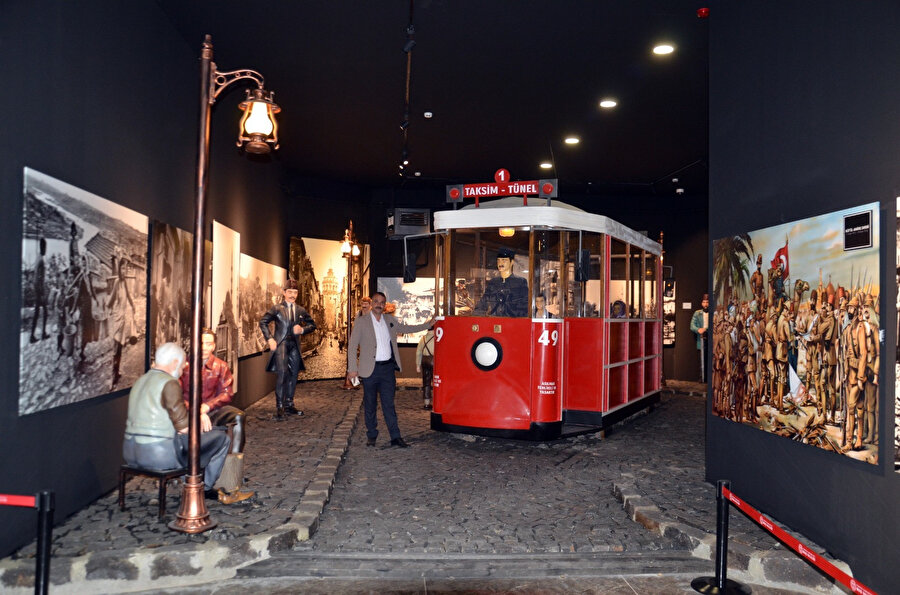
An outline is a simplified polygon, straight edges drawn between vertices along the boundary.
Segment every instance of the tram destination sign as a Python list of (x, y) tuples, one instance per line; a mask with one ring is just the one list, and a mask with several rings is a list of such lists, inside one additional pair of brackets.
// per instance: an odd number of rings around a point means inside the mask
[(465, 199), (471, 198), (476, 200), (476, 204), (481, 199), (509, 196), (522, 196), (535, 195), (541, 198), (553, 198), (557, 196), (557, 179), (552, 179), (541, 180), (496, 182), (447, 186), (446, 202), (461, 202)]

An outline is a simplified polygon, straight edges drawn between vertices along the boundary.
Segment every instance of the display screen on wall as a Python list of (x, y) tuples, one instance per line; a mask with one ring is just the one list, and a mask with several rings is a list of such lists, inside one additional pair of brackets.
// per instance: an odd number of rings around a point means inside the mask
[(297, 280), (300, 287), (297, 302), (309, 312), (316, 324), (318, 331), (302, 336), (302, 346), (305, 369), (300, 378), (309, 379), (342, 378), (346, 375), (347, 356), (346, 349), (348, 316), (355, 318), (359, 313), (360, 299), (368, 294), (368, 276), (369, 250), (367, 245), (358, 244), (359, 254), (349, 258), (342, 255), (340, 241), (291, 237), (289, 276)]
[(878, 463), (879, 393), (878, 383), (880, 270), (879, 261), (879, 203), (870, 204), (715, 240), (713, 267), (715, 298), (712, 332), (712, 408), (715, 415), (874, 465)]
[[(413, 325), (425, 322), (432, 318), (435, 310), (434, 303), (435, 282), (434, 278), (420, 278), (412, 283), (403, 283), (402, 277), (380, 277), (377, 284), (378, 290), (386, 295), (387, 301), (396, 310), (391, 313), (404, 324)], [(398, 336), (398, 343), (408, 343), (417, 344), (426, 331), (422, 331)]]
[(146, 216), (32, 169), (24, 168), (21, 331), (20, 336), (19, 416), (80, 401), (129, 387), (144, 371), (146, 352), (146, 292), (148, 221)]

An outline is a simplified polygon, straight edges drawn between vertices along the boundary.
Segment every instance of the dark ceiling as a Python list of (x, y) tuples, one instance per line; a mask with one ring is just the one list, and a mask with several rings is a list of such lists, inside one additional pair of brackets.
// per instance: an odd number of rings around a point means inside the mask
[[(222, 71), (249, 67), (262, 73), (282, 110), (279, 119), (281, 147), (278, 158), (298, 175), (342, 180), (372, 186), (412, 186), (491, 181), (497, 168), (507, 168), (515, 181), (559, 177), (562, 191), (617, 195), (667, 195), (679, 187), (694, 195), (707, 192), (707, 19), (697, 18), (703, 2), (679, 0), (345, 0), (249, 2), (233, 0), (158, 0), (161, 7), (198, 55), (204, 34), (212, 34), (216, 62)], [(400, 124), (404, 120), (408, 33), (411, 11), (415, 45), (411, 52), (410, 111), (405, 141)], [(677, 49), (669, 56), (655, 56), (650, 49), (658, 42), (669, 42)], [(598, 108), (598, 100), (610, 96), (620, 103), (612, 111)], [(410, 163), (404, 176), (398, 174), (405, 145)], [(577, 146), (564, 145), (563, 138), (572, 133), (582, 140)], [(552, 159), (556, 170), (540, 170), (539, 162)]]

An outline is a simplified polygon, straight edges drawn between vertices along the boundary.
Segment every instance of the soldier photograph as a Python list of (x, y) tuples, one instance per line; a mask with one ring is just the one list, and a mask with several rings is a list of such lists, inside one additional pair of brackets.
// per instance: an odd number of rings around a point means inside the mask
[[(711, 318), (713, 412), (718, 416), (869, 463), (878, 463), (879, 383), (880, 370), (878, 220), (877, 204), (863, 206), (714, 241), (715, 308)], [(868, 240), (859, 242), (859, 214), (866, 215)], [(854, 217), (854, 226), (844, 225), (847, 217)]]
[(20, 351), (19, 414), (23, 415), (92, 398), (129, 387), (144, 372), (148, 219), (143, 215), (39, 172), (26, 168), (24, 195), (23, 271)]

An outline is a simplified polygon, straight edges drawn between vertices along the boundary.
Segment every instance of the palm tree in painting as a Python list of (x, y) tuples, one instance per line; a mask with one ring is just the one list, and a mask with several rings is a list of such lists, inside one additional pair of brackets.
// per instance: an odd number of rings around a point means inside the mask
[(717, 304), (724, 306), (730, 304), (733, 294), (736, 293), (740, 296), (749, 295), (750, 264), (753, 260), (754, 251), (750, 235), (746, 233), (716, 240), (714, 244), (713, 270), (714, 274), (714, 288)]

